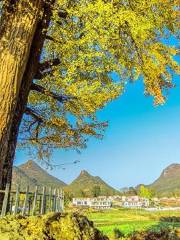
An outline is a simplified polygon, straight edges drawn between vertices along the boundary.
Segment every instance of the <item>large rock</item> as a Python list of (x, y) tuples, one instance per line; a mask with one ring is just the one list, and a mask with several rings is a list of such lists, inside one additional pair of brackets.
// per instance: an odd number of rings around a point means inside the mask
[(64, 213), (65, 214), (57, 213), (55, 214), (48, 214), (44, 216), (24, 217), (18, 216), (16, 217), (8, 216), (0, 220), (0, 239), (3, 240), (107, 240), (109, 239), (105, 236), (98, 230), (94, 228), (93, 223), (83, 216), (74, 213), (70, 214)]

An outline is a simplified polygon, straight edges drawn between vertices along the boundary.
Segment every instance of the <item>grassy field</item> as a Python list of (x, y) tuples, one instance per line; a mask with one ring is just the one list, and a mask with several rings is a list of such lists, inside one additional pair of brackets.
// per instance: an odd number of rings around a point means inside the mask
[(112, 238), (114, 229), (117, 228), (127, 236), (135, 231), (142, 231), (150, 229), (157, 230), (163, 227), (169, 226), (174, 227), (180, 228), (180, 211), (174, 212), (168, 212), (170, 211), (162, 212), (150, 212), (143, 210), (121, 209), (113, 209), (104, 211), (95, 212), (97, 211), (87, 213), (88, 218), (94, 222), (96, 227), (102, 231), (108, 236)]

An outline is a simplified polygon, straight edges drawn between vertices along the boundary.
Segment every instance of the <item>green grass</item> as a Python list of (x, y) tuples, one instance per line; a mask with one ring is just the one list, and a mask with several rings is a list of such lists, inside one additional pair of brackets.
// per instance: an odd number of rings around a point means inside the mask
[(180, 228), (180, 222), (169, 222), (169, 219), (165, 220), (162, 221), (162, 217), (166, 218), (170, 217), (175, 216), (180, 218), (180, 211), (174, 212), (150, 212), (143, 210), (120, 209), (110, 209), (112, 210), (101, 211), (97, 212), (97, 211), (87, 213), (88, 218), (94, 222), (96, 227), (101, 230), (105, 234), (111, 238), (113, 235), (113, 231), (116, 227), (117, 228), (121, 231), (127, 236), (135, 231), (144, 231), (150, 229), (152, 229), (156, 231), (162, 227), (172, 226), (175, 227)]

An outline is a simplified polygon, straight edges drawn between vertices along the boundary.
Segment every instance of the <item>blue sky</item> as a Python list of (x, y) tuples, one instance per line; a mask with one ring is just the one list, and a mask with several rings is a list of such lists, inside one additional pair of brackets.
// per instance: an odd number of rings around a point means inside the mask
[[(55, 164), (69, 162), (76, 160), (80, 160), (80, 164), (67, 166), (66, 170), (56, 169), (48, 172), (69, 184), (78, 175), (83, 168), (93, 175), (98, 175), (114, 187), (119, 188), (127, 186), (134, 186), (140, 183), (148, 184), (154, 181), (160, 174), (162, 170), (170, 164), (175, 163), (180, 163), (180, 83), (176, 75), (173, 80), (176, 84), (176, 88), (170, 90), (167, 102), (164, 106), (153, 107), (152, 97), (145, 97), (143, 94), (144, 91), (142, 82), (138, 81), (132, 84), (127, 84), (125, 93), (115, 101), (111, 103), (102, 111), (98, 113), (100, 120), (109, 120), (109, 127), (106, 132), (103, 140), (90, 140), (87, 149), (78, 154), (74, 151), (56, 151), (51, 158)], [(17, 151), (15, 165), (21, 164), (29, 159), (27, 152)]]

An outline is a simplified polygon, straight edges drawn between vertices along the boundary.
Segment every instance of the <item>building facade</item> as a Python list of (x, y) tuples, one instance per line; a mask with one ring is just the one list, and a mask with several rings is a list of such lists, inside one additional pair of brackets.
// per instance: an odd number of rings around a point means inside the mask
[(150, 202), (149, 199), (140, 197), (138, 196), (108, 196), (110, 197), (105, 197), (87, 198), (73, 198), (72, 204), (74, 205), (72, 206), (83, 207), (89, 207), (97, 209), (108, 209), (112, 207), (113, 206), (119, 207), (134, 208), (146, 208), (150, 206)]
[(122, 197), (122, 207), (133, 208), (144, 208), (149, 207), (150, 204), (149, 199), (140, 197), (138, 196), (131, 196), (127, 197)]
[(73, 202), (72, 202), (74, 206), (81, 207), (89, 207), (97, 209), (110, 209), (112, 206), (112, 201), (110, 200), (106, 197), (98, 197), (96, 198), (73, 198)]

